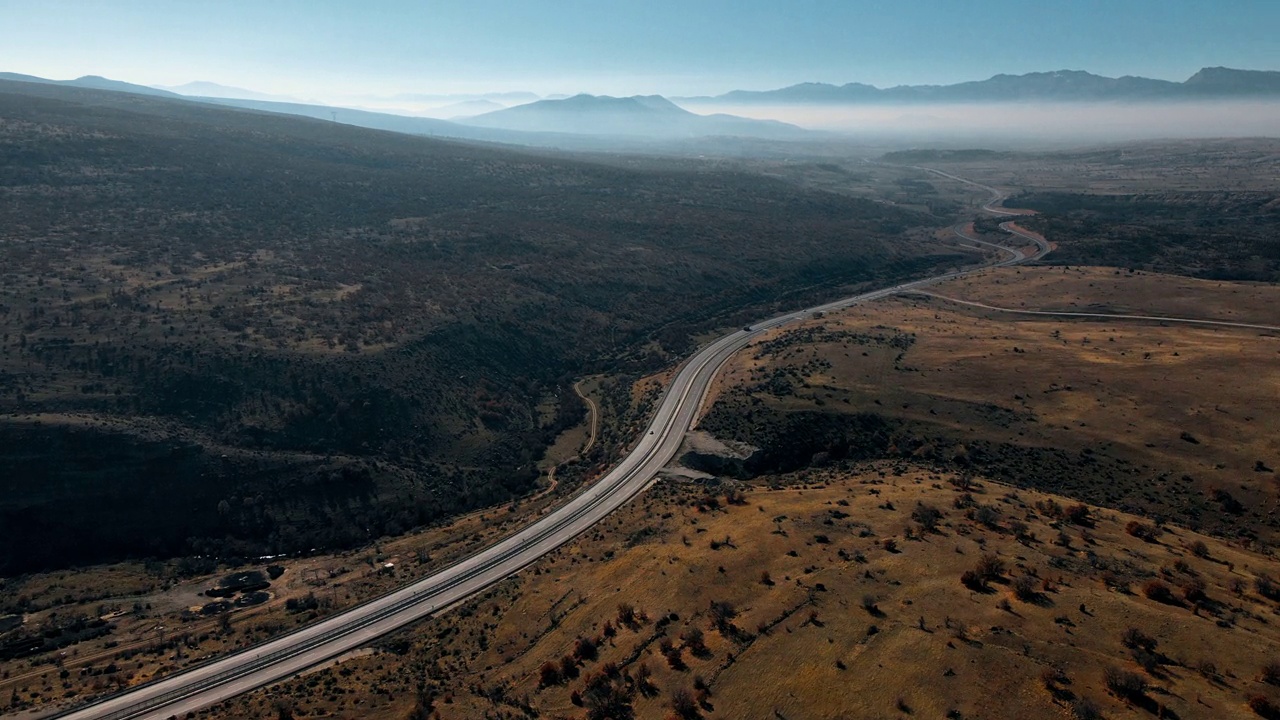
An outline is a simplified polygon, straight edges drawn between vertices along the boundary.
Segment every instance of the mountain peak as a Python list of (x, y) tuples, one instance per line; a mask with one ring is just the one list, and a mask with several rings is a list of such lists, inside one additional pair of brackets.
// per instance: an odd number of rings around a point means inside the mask
[(549, 99), (483, 114), (464, 120), (466, 124), (499, 129), (527, 131), (620, 136), (670, 137), (695, 137), (713, 135), (738, 135), (766, 137), (797, 136), (805, 132), (796, 127), (770, 121), (758, 121), (726, 115), (703, 116), (689, 112), (661, 95), (639, 95), (627, 97), (597, 96), (584, 93), (566, 99), (554, 100)]
[(1201, 93), (1252, 95), (1264, 95), (1280, 94), (1280, 72), (1272, 71), (1245, 70), (1235, 69), (1218, 66), (1203, 68), (1183, 83), (1183, 86)]

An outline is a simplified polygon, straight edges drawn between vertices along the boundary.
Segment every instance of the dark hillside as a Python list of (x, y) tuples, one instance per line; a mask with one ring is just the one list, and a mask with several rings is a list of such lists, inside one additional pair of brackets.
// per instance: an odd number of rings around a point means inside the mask
[(535, 478), (534, 463), (559, 428), (576, 421), (582, 410), (567, 400), (550, 415), (537, 409), (585, 371), (645, 369), (687, 351), (694, 331), (835, 292), (838, 286), (914, 273), (954, 258), (928, 254), (901, 234), (924, 220), (901, 210), (742, 174), (631, 170), (153, 97), (0, 81), (0, 561), (3, 573), (138, 555), (253, 554), (352, 544), (524, 492)]
[(1028, 220), (1029, 224), (1061, 244), (1049, 260), (1055, 264), (1115, 266), (1220, 280), (1280, 282), (1280, 197), (1274, 193), (1217, 191), (1133, 195), (1102, 195), (1078, 193), (1028, 193), (1010, 202), (1038, 210), (1041, 214)]

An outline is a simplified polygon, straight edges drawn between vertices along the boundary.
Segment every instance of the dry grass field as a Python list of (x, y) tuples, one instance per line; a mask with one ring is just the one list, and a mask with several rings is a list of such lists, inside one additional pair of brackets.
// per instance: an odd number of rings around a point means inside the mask
[[(790, 718), (949, 717), (1251, 717), (1247, 703), (1280, 702), (1267, 664), (1277, 660), (1275, 518), (1280, 337), (1261, 331), (1008, 314), (951, 303), (950, 298), (1020, 309), (1151, 314), (1268, 323), (1280, 292), (1275, 286), (1207, 281), (1111, 269), (1058, 267), (992, 270), (930, 289), (941, 297), (906, 296), (821, 317), (770, 335), (734, 358), (708, 402), (705, 424), (727, 436), (777, 419), (877, 415), (889, 428), (880, 461), (805, 456), (801, 469), (762, 475), (752, 482), (667, 480), (592, 532), (474, 601), (381, 642), (378, 649), (204, 713), (205, 717), (626, 717)], [(532, 500), (466, 516), (455, 523), (344, 554), (285, 561), (266, 604), (203, 616), (217, 573), (182, 580), (169, 564), (130, 564), (6, 580), (5, 594), (28, 610), (26, 627), (67, 628), (69, 620), (107, 618), (113, 632), (3, 667), (0, 692), (6, 711), (30, 710), (65, 696), (132, 684), (350, 605), (458, 557), (546, 507), (573, 484)], [(617, 450), (661, 385), (656, 376), (630, 386), (596, 379), (585, 386), (602, 407), (601, 442)], [(552, 455), (568, 461), (587, 434), (582, 426), (565, 432)], [(990, 555), (988, 578), (960, 580)], [(595, 460), (569, 477), (600, 469)], [(1087, 518), (1071, 507), (1088, 500)]]
[[(971, 465), (1011, 483), (1080, 497), (1097, 503), (1167, 518), (1225, 535), (1278, 540), (1276, 468), (1280, 466), (1280, 336), (1264, 331), (1125, 321), (1071, 319), (995, 312), (915, 295), (857, 308), (786, 329), (737, 357), (719, 385), (723, 391), (703, 423), (730, 438), (766, 445), (790, 436), (760, 430), (773, 419), (811, 420), (813, 416), (872, 415), (888, 424), (891, 454)], [(993, 271), (931, 288), (936, 294), (1000, 307), (1073, 312), (1135, 313), (1274, 324), (1280, 289), (1272, 285), (1216, 282), (1098, 268), (1024, 268)]]
[[(813, 718), (924, 717), (968, 718), (1091, 717), (1250, 718), (1250, 698), (1280, 702), (1265, 668), (1277, 659), (1277, 602), (1266, 579), (1280, 572), (1275, 559), (1190, 531), (1095, 507), (1076, 507), (1064, 498), (903, 463), (881, 462), (842, 470), (806, 471), (747, 486), (664, 482), (596, 530), (472, 602), (384, 642), (379, 653), (349, 660), (204, 713), (206, 717), (602, 717)], [(978, 567), (987, 573), (964, 586), (961, 575)]]
[[(916, 295), (829, 315), (765, 338), (735, 358), (709, 403), (706, 426), (731, 413), (766, 427), (772, 417), (878, 413), (890, 429), (886, 459), (815, 457), (801, 469), (760, 475), (756, 480), (665, 480), (599, 527), (482, 596), (383, 641), (376, 650), (204, 712), (203, 717), (576, 718), (1271, 717), (1280, 701), (1280, 591), (1274, 520), (1279, 337), (1264, 332), (1142, 322), (1088, 321), (999, 313)], [(1024, 268), (993, 271), (932, 288), (939, 295), (1005, 307), (1176, 315), (1266, 324), (1278, 295), (1273, 286), (1213, 282), (1095, 268)], [(413, 564), (409, 545), (390, 545), (357, 572), (370, 592), (382, 560)], [(644, 404), (655, 385), (635, 385), (630, 403)], [(286, 570), (295, 586), (311, 572), (301, 565)], [(484, 537), (452, 530), (463, 546)]]

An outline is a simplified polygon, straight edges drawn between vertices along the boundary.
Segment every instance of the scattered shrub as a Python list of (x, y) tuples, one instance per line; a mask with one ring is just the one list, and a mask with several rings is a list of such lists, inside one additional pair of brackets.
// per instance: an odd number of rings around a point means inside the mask
[(943, 516), (940, 510), (929, 504), (919, 503), (913, 511), (911, 516), (919, 525), (923, 532), (931, 532), (935, 530)]
[(1248, 707), (1258, 716), (1269, 720), (1273, 720), (1280, 717), (1280, 709), (1266, 697), (1261, 695), (1254, 695), (1249, 698), (1247, 702)]
[(1064, 519), (1073, 524), (1084, 526), (1091, 526), (1093, 522), (1088, 506), (1081, 504), (1076, 504), (1066, 508), (1063, 515)]
[(738, 613), (733, 604), (727, 601), (712, 601), (710, 608), (710, 613), (713, 625), (717, 630), (723, 634), (729, 634), (733, 629), (733, 625), (732, 620), (737, 617)]
[(543, 664), (540, 670), (540, 681), (539, 686), (544, 688), (560, 684), (562, 677), (559, 667), (554, 663), (549, 661)]
[(1172, 592), (1168, 586), (1158, 580), (1151, 580), (1142, 585), (1142, 592), (1145, 597), (1154, 601), (1164, 603), (1170, 603), (1174, 602), (1174, 597)]
[(996, 580), (1003, 576), (1005, 569), (1005, 563), (998, 556), (989, 553), (981, 556), (975, 570), (983, 580), (988, 581)]
[(582, 661), (588, 661), (595, 660), (598, 656), (598, 647), (596, 642), (590, 638), (580, 638), (575, 642), (574, 655), (575, 658)]
[(571, 655), (564, 655), (560, 661), (560, 674), (563, 680), (575, 679), (579, 675), (577, 663)]
[(688, 627), (681, 635), (683, 646), (687, 648), (696, 655), (706, 651), (705, 636), (702, 630), (696, 627)]
[(987, 583), (980, 573), (974, 570), (965, 570), (961, 576), (961, 581), (964, 586), (972, 591), (979, 592), (985, 591), (988, 587)]
[(1197, 578), (1193, 578), (1182, 584), (1181, 588), (1183, 596), (1187, 601), (1194, 604), (1198, 604), (1207, 600), (1206, 585), (1203, 580)]
[(1049, 691), (1055, 691), (1058, 685), (1068, 682), (1068, 678), (1064, 670), (1058, 667), (1046, 667), (1041, 672), (1040, 677), (1042, 685)]
[(671, 691), (670, 706), (674, 714), (683, 720), (693, 720), (701, 716), (698, 705), (694, 698), (693, 694), (685, 688), (677, 688)]
[(627, 683), (619, 681), (599, 673), (588, 680), (581, 697), (586, 708), (588, 720), (616, 720), (635, 717), (631, 703), (635, 690)]
[(878, 607), (878, 599), (873, 595), (867, 594), (862, 597), (861, 602), (861, 607), (868, 613), (874, 616), (878, 616), (882, 613)]
[(1147, 635), (1139, 629), (1134, 627), (1130, 627), (1123, 632), (1121, 638), (1122, 643), (1125, 647), (1130, 649), (1137, 648), (1153, 651), (1157, 645), (1157, 639)]
[(1128, 523), (1125, 528), (1126, 533), (1145, 542), (1155, 542), (1159, 534), (1159, 530), (1155, 526), (1134, 520)]
[(1231, 493), (1224, 489), (1213, 489), (1210, 494), (1212, 499), (1220, 504), (1223, 511), (1232, 514), (1241, 514), (1244, 510), (1244, 506), (1240, 501), (1233, 497)]
[(617, 607), (617, 613), (616, 618), (619, 625), (630, 627), (634, 627), (637, 623), (637, 615), (634, 606), (628, 603), (620, 603)]
[(1012, 586), (1015, 597), (1024, 602), (1032, 602), (1038, 598), (1040, 594), (1037, 588), (1036, 580), (1028, 574), (1022, 574), (1013, 579)]
[(1122, 699), (1131, 700), (1137, 700), (1144, 696), (1147, 686), (1145, 680), (1136, 673), (1112, 667), (1107, 669), (1104, 673), (1104, 682), (1109, 691)]
[(1280, 600), (1280, 588), (1269, 575), (1262, 573), (1257, 576), (1254, 582), (1255, 588), (1259, 594), (1266, 598), (1273, 600)]
[(1101, 720), (1103, 716), (1100, 709), (1092, 700), (1082, 697), (1078, 697), (1073, 702), (1071, 706), (1071, 711), (1072, 717), (1076, 720)]
[(974, 509), (971, 514), (971, 519), (981, 524), (990, 528), (994, 528), (998, 523), (1000, 519), (1000, 514), (995, 508), (988, 506), (981, 506)]

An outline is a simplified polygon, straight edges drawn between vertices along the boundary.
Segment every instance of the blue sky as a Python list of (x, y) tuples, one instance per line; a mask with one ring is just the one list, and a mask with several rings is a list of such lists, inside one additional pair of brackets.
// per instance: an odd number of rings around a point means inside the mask
[(1003, 73), (1076, 68), (1108, 75), (1133, 74), (1180, 80), (1206, 65), (1280, 70), (1280, 0), (967, 0), (363, 0), (0, 0), (0, 69), (63, 79), (91, 73), (146, 84), (175, 84), (198, 79), (315, 99), (360, 93), (496, 91), (697, 94), (739, 88), (766, 89), (804, 81), (863, 82), (879, 85), (958, 82)]

